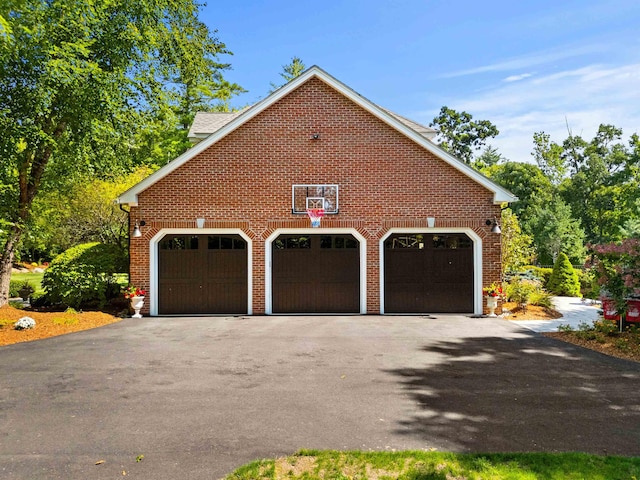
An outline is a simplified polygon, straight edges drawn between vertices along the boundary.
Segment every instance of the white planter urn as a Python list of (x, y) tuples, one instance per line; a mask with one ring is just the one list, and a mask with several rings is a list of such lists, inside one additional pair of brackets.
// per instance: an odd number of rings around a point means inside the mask
[(498, 302), (498, 297), (491, 296), (487, 296), (487, 306), (489, 310), (489, 317), (496, 317), (495, 310), (497, 308)]
[(132, 314), (132, 318), (142, 318), (142, 314), (141, 316), (140, 311), (142, 309), (144, 305), (144, 301), (145, 297), (143, 296), (135, 296), (130, 298), (131, 306), (135, 312), (133, 316)]

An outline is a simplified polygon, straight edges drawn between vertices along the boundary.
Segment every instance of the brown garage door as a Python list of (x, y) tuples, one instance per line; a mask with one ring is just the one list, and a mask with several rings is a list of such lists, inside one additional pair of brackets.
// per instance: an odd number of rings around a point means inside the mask
[(384, 305), (386, 313), (473, 313), (473, 278), (474, 274), (473, 259), (473, 242), (464, 234), (428, 234), (394, 234), (385, 241), (384, 262)]
[(359, 302), (360, 290), (359, 243), (352, 235), (281, 235), (272, 243), (272, 300), (274, 313), (356, 313), (360, 311)]
[(159, 279), (159, 314), (222, 314), (247, 313), (248, 298), (247, 279), (247, 270), (248, 266), (246, 241), (238, 235), (167, 235), (159, 242)]

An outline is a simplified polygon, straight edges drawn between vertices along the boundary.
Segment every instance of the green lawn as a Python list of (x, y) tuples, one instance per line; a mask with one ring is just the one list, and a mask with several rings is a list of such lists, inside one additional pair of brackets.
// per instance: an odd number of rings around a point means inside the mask
[(42, 293), (44, 292), (41, 285), (44, 273), (36, 273), (27, 272), (23, 273), (12, 273), (11, 278), (12, 281), (16, 281), (20, 283), (27, 281), (35, 288), (35, 293)]
[(224, 480), (268, 480), (293, 479), (318, 480), (322, 479), (343, 480), (352, 479), (403, 480), (494, 479), (533, 480), (537, 479), (564, 480), (580, 479), (611, 480), (621, 479), (636, 480), (640, 478), (640, 457), (599, 456), (576, 453), (558, 453), (466, 454), (415, 451), (403, 452), (348, 452), (326, 451), (301, 451), (296, 454), (282, 459), (257, 461), (239, 468)]

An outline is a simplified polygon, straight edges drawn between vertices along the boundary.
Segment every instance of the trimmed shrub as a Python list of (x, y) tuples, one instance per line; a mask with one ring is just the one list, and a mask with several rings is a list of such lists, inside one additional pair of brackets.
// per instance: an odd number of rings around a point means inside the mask
[(577, 275), (566, 254), (560, 253), (554, 265), (552, 273), (547, 286), (548, 290), (557, 295), (576, 297), (580, 297), (580, 283)]
[(532, 271), (536, 278), (540, 280), (543, 288), (548, 288), (548, 283), (553, 271), (553, 268), (542, 267), (538, 267), (534, 266), (531, 267)]
[(119, 287), (115, 274), (126, 271), (127, 267), (126, 255), (117, 246), (95, 242), (79, 245), (71, 248), (56, 257), (50, 264), (44, 275), (42, 285), (46, 292), (47, 297), (53, 304), (61, 304), (75, 308), (87, 307), (104, 306), (109, 299), (119, 295)]

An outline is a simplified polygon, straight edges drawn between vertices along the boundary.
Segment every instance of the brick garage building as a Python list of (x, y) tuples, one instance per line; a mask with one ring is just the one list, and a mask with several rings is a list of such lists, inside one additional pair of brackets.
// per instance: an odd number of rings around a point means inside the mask
[[(130, 240), (131, 282), (148, 290), (144, 313), (152, 315), (208, 313), (213, 314), (342, 313), (483, 313), (482, 287), (500, 279), (501, 261), (500, 235), (491, 232), (493, 220), (500, 217), (500, 204), (516, 200), (513, 195), (436, 146), (432, 141), (435, 132), (375, 105), (317, 67), (313, 67), (260, 102), (245, 111), (227, 114), (198, 114), (189, 135), (196, 144), (192, 148), (120, 196), (117, 202), (129, 205), (132, 230), (138, 225), (141, 235)], [(313, 229), (305, 208), (323, 204), (326, 211), (319, 227)]]

